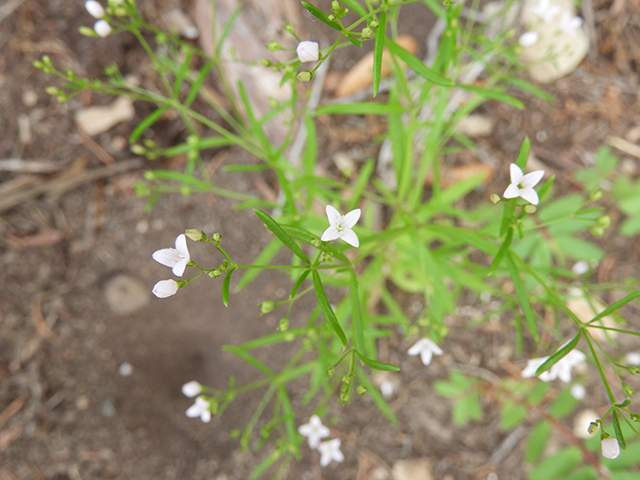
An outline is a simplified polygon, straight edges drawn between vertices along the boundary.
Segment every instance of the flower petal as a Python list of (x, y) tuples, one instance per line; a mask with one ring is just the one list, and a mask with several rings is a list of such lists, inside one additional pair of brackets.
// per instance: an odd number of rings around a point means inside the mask
[(344, 215), (343, 222), (343, 226), (347, 228), (353, 228), (358, 221), (361, 215), (361, 211), (359, 208), (351, 211)]
[(510, 175), (511, 183), (514, 184), (518, 185), (522, 180), (524, 175), (521, 169), (517, 164), (513, 163), (511, 164), (510, 165)]
[(336, 227), (341, 217), (341, 215), (338, 210), (334, 207), (330, 205), (326, 205), (326, 212), (329, 222), (331, 226)]
[(186, 237), (183, 233), (176, 238), (175, 244), (177, 252), (188, 261), (190, 260), (190, 254), (187, 245)]
[(431, 350), (423, 349), (420, 353), (420, 355), (422, 363), (426, 366), (430, 365), (433, 356), (433, 352)]
[(207, 410), (206, 410), (202, 412), (200, 416), (201, 420), (205, 423), (209, 423), (211, 419), (211, 412)]
[(524, 370), (522, 371), (521, 376), (524, 378), (530, 378), (534, 376), (537, 370), (549, 357), (543, 357), (539, 358), (536, 358), (528, 360), (527, 364)]
[(301, 63), (307, 62), (317, 61), (319, 57), (319, 47), (317, 42), (311, 41), (303, 41), (298, 44), (296, 51), (297, 55)]
[(322, 242), (323, 241), (331, 241), (340, 238), (341, 234), (334, 226), (329, 226), (324, 232), (321, 237)]
[(352, 230), (349, 228), (345, 228), (341, 233), (341, 238), (346, 242), (352, 246), (356, 248), (360, 247), (359, 246), (359, 240), (356, 233)]
[(603, 439), (601, 443), (601, 448), (602, 454), (605, 458), (612, 459), (617, 458), (620, 454), (620, 447), (616, 438), (608, 437), (610, 438)]
[(101, 37), (106, 37), (111, 33), (112, 29), (110, 25), (106, 20), (102, 19), (97, 21), (94, 25), (94, 29), (97, 34)]
[(178, 276), (182, 276), (183, 275), (189, 260), (185, 258), (182, 258), (181, 260), (176, 263), (173, 267), (172, 271), (174, 275)]
[(507, 188), (503, 194), (503, 197), (508, 199), (512, 198), (516, 198), (520, 196), (520, 190), (517, 185), (518, 184), (512, 183), (511, 183)]
[(526, 188), (531, 188), (537, 185), (543, 177), (545, 172), (544, 170), (540, 170), (525, 174), (521, 181), (522, 185)]
[(539, 198), (537, 192), (532, 188), (526, 188), (521, 190), (520, 191), (520, 197), (532, 204), (536, 206), (539, 202)]
[(152, 255), (152, 258), (159, 263), (165, 266), (172, 268), (183, 258), (176, 249), (170, 248), (166, 248), (154, 252)]
[(186, 416), (190, 418), (194, 418), (200, 416), (202, 412), (201, 407), (197, 404), (193, 404), (186, 412)]

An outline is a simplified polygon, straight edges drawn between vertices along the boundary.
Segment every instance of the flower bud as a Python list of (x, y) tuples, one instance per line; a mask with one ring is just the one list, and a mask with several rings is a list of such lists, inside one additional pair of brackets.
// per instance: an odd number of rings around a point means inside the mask
[(491, 194), (490, 199), (491, 202), (495, 204), (498, 204), (501, 200), (500, 196), (496, 194)]
[(286, 332), (289, 328), (289, 320), (288, 318), (284, 318), (282, 319), (281, 319), (278, 326), (278, 330), (282, 332)]
[(295, 36), (295, 31), (293, 25), (289, 22), (285, 22), (284, 26), (284, 30), (288, 33)]
[(588, 433), (591, 435), (593, 435), (597, 431), (599, 427), (599, 423), (597, 422), (591, 422), (589, 425), (588, 429)]
[(132, 146), (131, 145), (130, 151), (131, 149), (131, 152), (137, 155), (141, 155), (141, 156), (146, 154), (146, 149), (144, 146), (137, 144)]
[(624, 382), (622, 382), (622, 387), (625, 394), (629, 397), (631, 397), (635, 395), (635, 391), (631, 386)]
[(273, 64), (274, 63), (267, 59), (261, 59), (260, 62), (260, 64), (266, 67), (271, 67)]
[(206, 241), (207, 237), (205, 233), (196, 229), (188, 229), (185, 231), (185, 235), (193, 241)]
[(364, 27), (361, 33), (361, 36), (363, 40), (370, 39), (373, 33), (373, 31), (368, 27)]
[(524, 211), (528, 214), (532, 214), (536, 212), (537, 208), (533, 205), (527, 205), (524, 207)]
[(303, 63), (308, 62), (316, 62), (319, 58), (319, 47), (317, 42), (311, 41), (302, 41), (297, 45), (296, 51), (299, 61)]
[(219, 233), (215, 232), (212, 237), (212, 238), (214, 242), (220, 242), (221, 238), (221, 235)]
[(272, 301), (266, 300), (268, 301), (264, 301), (260, 304), (261, 310), (261, 315), (267, 314), (268, 313), (272, 311), (276, 304)]
[(604, 235), (604, 229), (600, 227), (592, 227), (590, 230), (593, 235), (596, 236), (600, 237)]
[(277, 51), (282, 50), (282, 46), (277, 42), (272, 40), (267, 46), (266, 44), (266, 48), (271, 51)]
[(640, 414), (638, 413), (630, 412), (630, 418), (634, 421), (638, 423), (640, 423)]
[(611, 223), (611, 218), (607, 215), (602, 215), (604, 216), (600, 216), (597, 221), (599, 225), (605, 228), (609, 227)]
[(603, 193), (601, 190), (597, 190), (591, 194), (589, 200), (592, 201), (596, 201), (602, 198), (603, 197)]
[(222, 274), (221, 270), (217, 269), (214, 269), (210, 274), (211, 277), (214, 278), (220, 277)]
[(294, 340), (295, 338), (295, 334), (291, 332), (286, 332), (284, 336), (284, 340), (287, 342), (290, 342)]
[(302, 82), (306, 82), (310, 81), (313, 77), (313, 73), (310, 71), (302, 71), (297, 75), (297, 79)]
[(326, 373), (328, 378), (332, 378), (335, 373), (335, 368), (333, 365), (326, 370)]
[(98, 20), (94, 25), (94, 29), (97, 34), (101, 37), (106, 37), (111, 33), (112, 29), (110, 25), (107, 21), (102, 19), (103, 20)]
[(99, 19), (105, 16), (105, 11), (101, 4), (94, 0), (87, 0), (85, 3), (85, 7), (89, 14), (93, 16), (94, 18)]
[(376, 29), (379, 25), (378, 21), (376, 20), (370, 20), (368, 23), (369, 28), (372, 29)]
[(357, 388), (357, 393), (362, 396), (365, 396), (367, 391), (367, 389), (364, 385), (360, 384)]
[(350, 384), (351, 382), (351, 377), (348, 375), (343, 375), (342, 377), (341, 375), (341, 380), (343, 383), (344, 384)]
[(338, 13), (340, 10), (341, 9), (340, 2), (336, 0), (333, 0), (331, 4), (331, 10), (334, 12)]
[(92, 29), (86, 26), (80, 26), (78, 30), (80, 34), (87, 37), (91, 37), (96, 38), (99, 36), (94, 29)]

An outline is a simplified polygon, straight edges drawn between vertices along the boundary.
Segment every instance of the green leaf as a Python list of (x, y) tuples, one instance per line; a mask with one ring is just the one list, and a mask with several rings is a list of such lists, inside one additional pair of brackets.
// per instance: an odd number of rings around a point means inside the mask
[(192, 84), (191, 89), (189, 94), (184, 102), (184, 106), (189, 106), (195, 99), (199, 91), (201, 86), (209, 72), (214, 65), (211, 63), (207, 63), (202, 69), (194, 83)]
[(511, 430), (521, 423), (527, 417), (528, 411), (523, 405), (518, 404), (508, 399), (502, 406), (500, 413), (500, 428), (505, 431)]
[(526, 462), (531, 463), (535, 462), (539, 457), (543, 450), (551, 431), (551, 425), (545, 420), (538, 423), (533, 429), (529, 438), (529, 441), (527, 445)]
[(571, 393), (571, 388), (565, 388), (555, 399), (552, 403), (548, 408), (549, 413), (556, 418), (561, 419), (567, 416), (573, 411), (575, 407), (579, 405), (580, 401), (575, 398)]
[(617, 411), (615, 409), (612, 413), (612, 421), (614, 429), (615, 435), (622, 450), (626, 450), (626, 442), (620, 426), (620, 424)]
[(296, 255), (307, 264), (311, 263), (310, 261), (298, 245), (287, 235), (279, 224), (263, 211), (255, 209), (254, 211), (259, 218), (264, 222), (268, 229), (272, 231), (280, 241), (292, 251)]
[(566, 344), (552, 355), (542, 364), (538, 368), (535, 373), (535, 377), (540, 375), (551, 368), (559, 361), (572, 351), (577, 345), (582, 335), (582, 331), (580, 329), (572, 340)]
[[(241, 11), (243, 7), (243, 3), (238, 3), (238, 4), (231, 16), (228, 20), (226, 20), (225, 26), (220, 37), (217, 41), (217, 47), (215, 53), (215, 57), (220, 57), (221, 52), (225, 42)], [(213, 63), (209, 64), (213, 66)]]
[(572, 258), (579, 260), (591, 261), (592, 260), (601, 260), (604, 256), (604, 252), (595, 245), (575, 237), (571, 236), (566, 236), (558, 235), (555, 239), (558, 246), (562, 251)]
[(522, 90), (546, 101), (550, 103), (555, 103), (556, 99), (554, 96), (530, 83), (520, 78), (514, 77), (509, 77), (504, 79), (508, 83)]
[(396, 365), (385, 363), (370, 359), (363, 355), (358, 352), (356, 352), (361, 361), (365, 364), (372, 368), (377, 370), (390, 371), (396, 372), (400, 370)]
[(520, 167), (524, 173), (530, 153), (531, 144), (530, 140), (527, 136), (522, 145), (515, 163)]
[(358, 47), (362, 47), (362, 42), (356, 37), (352, 34), (348, 32), (346, 32), (347, 38), (351, 43)]
[(135, 143), (145, 130), (155, 123), (159, 118), (163, 114), (171, 107), (165, 106), (155, 110), (140, 123), (134, 130), (131, 134), (129, 141), (131, 144)]
[(254, 357), (242, 349), (234, 345), (225, 345), (221, 348), (225, 351), (231, 352), (259, 370), (266, 374), (267, 376), (274, 377), (276, 376), (275, 372), (270, 369), (265, 365)]
[(406, 50), (388, 38), (385, 38), (385, 43), (389, 51), (394, 55), (398, 57), (410, 68), (416, 73), (432, 83), (443, 86), (454, 86), (455, 82), (440, 75), (431, 69), (425, 66), (423, 62)]
[(387, 19), (386, 11), (382, 11), (379, 18), (379, 25), (376, 34), (374, 51), (373, 64), (373, 96), (375, 97), (378, 91), (381, 78), (382, 58), (384, 43)]
[(399, 104), (392, 104), (368, 102), (362, 102), (358, 103), (335, 103), (318, 107), (315, 112), (315, 116), (329, 114), (360, 115), (388, 115), (394, 113), (403, 113), (406, 109)]
[(349, 8), (356, 13), (361, 17), (363, 17), (367, 14), (367, 10), (356, 0), (341, 0), (342, 4), (343, 3)]
[(538, 194), (540, 201), (542, 201), (550, 190), (552, 186), (554, 183), (556, 176), (554, 175), (549, 179), (548, 179), (538, 192)]
[(230, 283), (231, 277), (235, 269), (230, 269), (226, 274), (224, 280), (223, 279), (222, 292), (222, 297), (223, 303), (225, 307), (228, 307), (229, 299), (229, 293)]
[(176, 74), (176, 78), (174, 83), (173, 98), (177, 98), (184, 79), (189, 69), (190, 64), (193, 57), (193, 52), (189, 51), (185, 57), (185, 59), (182, 64), (180, 68)]
[(346, 348), (347, 344), (346, 336), (332, 309), (327, 297), (319, 274), (317, 270), (313, 270), (313, 281), (316, 294), (320, 307), (329, 326), (332, 331), (340, 341), (343, 347)]
[(640, 297), (640, 292), (633, 292), (622, 299), (614, 303), (598, 314), (591, 320), (587, 323), (592, 323), (615, 312), (623, 306), (637, 298)]
[(479, 393), (475, 392), (462, 398), (455, 403), (452, 414), (454, 423), (459, 426), (463, 426), (467, 424), (469, 420), (481, 421), (482, 415), (481, 399)]
[(300, 276), (295, 283), (290, 293), (289, 298), (289, 299), (293, 299), (302, 284), (306, 279), (310, 273), (312, 271), (310, 270), (305, 270)]
[(582, 453), (578, 447), (570, 447), (546, 459), (537, 466), (529, 475), (529, 480), (552, 480), (566, 474), (582, 461)]
[(337, 23), (333, 21), (328, 19), (328, 17), (325, 13), (315, 6), (307, 2), (302, 1), (302, 6), (314, 16), (330, 27), (338, 31), (342, 32), (343, 30), (341, 26)]
[(500, 101), (511, 105), (521, 110), (524, 110), (524, 105), (520, 101), (509, 95), (493, 90), (486, 89), (470, 85), (456, 84), (459, 88), (476, 93), (484, 97)]
[(491, 264), (487, 275), (490, 275), (496, 271), (510, 247), (512, 241), (513, 235), (513, 228), (510, 228), (507, 234), (503, 243), (494, 259)]
[(520, 277), (511, 253), (507, 253), (506, 258), (507, 262), (518, 300), (519, 300), (521, 307), (527, 323), (528, 328), (534, 339), (538, 342), (539, 336), (535, 319), (534, 313), (529, 302), (526, 290)]

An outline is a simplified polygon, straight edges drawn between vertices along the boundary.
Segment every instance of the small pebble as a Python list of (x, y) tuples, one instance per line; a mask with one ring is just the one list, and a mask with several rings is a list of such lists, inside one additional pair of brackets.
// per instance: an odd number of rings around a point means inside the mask
[(133, 372), (133, 368), (131, 364), (127, 362), (124, 362), (119, 366), (118, 373), (122, 376), (126, 377), (131, 375)]

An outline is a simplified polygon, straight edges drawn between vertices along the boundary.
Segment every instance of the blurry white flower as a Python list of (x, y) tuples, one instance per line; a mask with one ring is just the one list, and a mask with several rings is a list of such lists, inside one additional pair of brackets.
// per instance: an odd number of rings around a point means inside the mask
[(586, 390), (584, 386), (579, 384), (574, 384), (571, 388), (570, 392), (573, 397), (578, 400), (583, 400), (586, 395)]
[(309, 41), (303, 41), (298, 44), (296, 51), (297, 55), (301, 63), (308, 62), (318, 61), (319, 57), (319, 47), (317, 42)]
[(542, 170), (535, 171), (524, 175), (522, 171), (518, 165), (512, 163), (510, 166), (510, 171), (511, 183), (504, 192), (503, 196), (508, 199), (520, 197), (532, 204), (537, 205), (539, 201), (538, 195), (533, 187), (538, 184), (544, 175), (544, 171)]
[(190, 381), (182, 386), (182, 392), (185, 396), (190, 397), (194, 397), (198, 395), (202, 392), (202, 386), (199, 382), (195, 381)]
[(104, 17), (105, 11), (101, 4), (95, 0), (87, 0), (85, 3), (85, 7), (89, 14), (98, 19)]
[(298, 429), (299, 433), (308, 438), (309, 446), (312, 449), (316, 449), (320, 443), (320, 440), (325, 437), (329, 436), (330, 432), (328, 428), (322, 424), (320, 418), (316, 415), (312, 415), (308, 424), (301, 425)]
[(384, 381), (380, 386), (380, 390), (382, 394), (385, 398), (389, 398), (393, 395), (394, 391), (394, 386), (392, 382), (390, 381)]
[[(542, 373), (539, 377), (542, 381), (548, 382), (558, 378), (564, 382), (567, 383), (571, 382), (571, 372), (573, 368), (585, 360), (586, 356), (583, 352), (574, 349), (565, 356), (548, 370)], [(550, 357), (543, 357), (529, 360), (526, 367), (521, 374), (523, 378), (529, 378), (534, 376), (537, 369)]]
[(640, 366), (640, 353), (636, 352), (628, 352), (625, 358), (625, 362), (627, 365), (634, 366)]
[(582, 275), (586, 273), (589, 269), (589, 265), (588, 261), (580, 260), (572, 267), (572, 272), (576, 274), (577, 275)]
[(431, 362), (433, 354), (438, 355), (442, 355), (443, 351), (431, 340), (427, 338), (422, 338), (408, 350), (408, 355), (416, 355), (420, 354), (423, 364), (428, 366)]
[(564, 11), (561, 16), (559, 26), (562, 31), (573, 36), (577, 35), (578, 28), (582, 25), (583, 21), (582, 17), (574, 16), (572, 17), (569, 11)]
[(321, 239), (323, 241), (331, 241), (340, 238), (354, 247), (359, 247), (359, 240), (356, 234), (352, 229), (360, 218), (361, 210), (357, 209), (353, 210), (342, 216), (339, 211), (330, 205), (326, 205), (326, 212), (330, 225), (323, 233)]
[(609, 437), (601, 440), (601, 448), (602, 454), (605, 458), (612, 459), (617, 458), (620, 454), (620, 447), (616, 438)]
[(550, 0), (540, 0), (537, 4), (531, 7), (532, 12), (542, 19), (548, 23), (561, 11), (561, 7), (557, 5), (550, 5)]
[(530, 46), (534, 44), (538, 41), (539, 37), (538, 33), (534, 31), (530, 31), (523, 34), (519, 37), (519, 43), (522, 47), (526, 47)]
[(106, 37), (111, 33), (112, 29), (108, 22), (106, 20), (102, 19), (97, 21), (94, 25), (94, 29), (97, 34), (101, 37)]
[(204, 423), (208, 423), (211, 419), (211, 412), (207, 409), (210, 407), (210, 403), (202, 397), (197, 397), (195, 400), (195, 404), (190, 407), (186, 412), (186, 416), (190, 418), (200, 417), (200, 418)]
[(162, 280), (156, 283), (153, 288), (152, 292), (156, 297), (161, 298), (166, 298), (176, 294), (179, 287), (178, 286), (177, 282), (171, 279), (167, 280)]
[(186, 237), (184, 234), (180, 234), (176, 239), (175, 244), (176, 248), (167, 248), (156, 251), (152, 254), (152, 258), (159, 263), (165, 266), (171, 267), (175, 276), (182, 276), (188, 263), (190, 260), (190, 255), (187, 246)]
[(126, 377), (131, 375), (133, 372), (133, 367), (129, 362), (125, 362), (120, 365), (118, 369), (118, 373), (122, 376)]
[(334, 439), (329, 441), (323, 442), (318, 445), (318, 450), (321, 454), (321, 458), (320, 463), (321, 467), (325, 467), (331, 463), (331, 461), (342, 462), (344, 461), (344, 456), (340, 450), (340, 446), (341, 442), (340, 439)]

